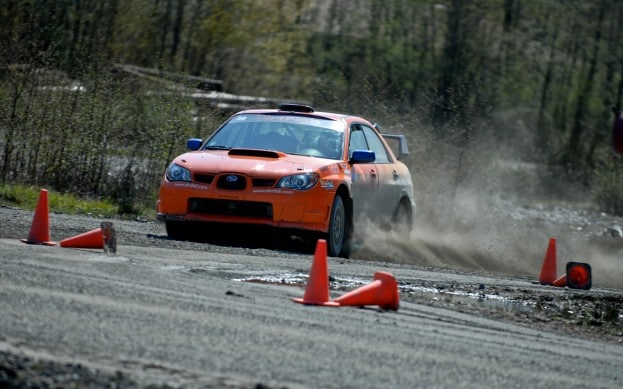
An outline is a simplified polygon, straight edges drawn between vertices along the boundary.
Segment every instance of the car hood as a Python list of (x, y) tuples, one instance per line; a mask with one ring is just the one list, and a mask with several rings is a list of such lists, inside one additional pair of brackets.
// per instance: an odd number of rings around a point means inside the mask
[(225, 172), (230, 173), (239, 173), (251, 176), (280, 176), (314, 170), (334, 164), (340, 163), (340, 161), (307, 156), (291, 155), (279, 152), (244, 149), (233, 149), (228, 151), (223, 150), (196, 151), (183, 154), (177, 157), (174, 162), (194, 172), (209, 173), (216, 174)]

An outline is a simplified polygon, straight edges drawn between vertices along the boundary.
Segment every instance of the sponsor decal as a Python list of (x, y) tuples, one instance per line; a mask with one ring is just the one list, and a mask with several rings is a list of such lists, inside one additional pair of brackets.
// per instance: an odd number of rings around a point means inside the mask
[(190, 182), (186, 182), (174, 181), (176, 182), (172, 182), (172, 185), (176, 187), (182, 188), (199, 189), (207, 189), (210, 187), (208, 186)]
[(334, 182), (331, 180), (320, 180), (320, 184), (322, 188), (330, 190), (334, 189)]
[(267, 194), (278, 194), (291, 195), (295, 192), (293, 190), (275, 189), (254, 189), (253, 188), (252, 193)]

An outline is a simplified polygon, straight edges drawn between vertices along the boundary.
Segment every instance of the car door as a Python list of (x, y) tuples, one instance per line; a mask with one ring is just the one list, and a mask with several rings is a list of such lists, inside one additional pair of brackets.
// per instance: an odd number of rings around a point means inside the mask
[(393, 160), (379, 134), (372, 128), (366, 125), (358, 125), (365, 137), (368, 149), (375, 152), (374, 172), (376, 179), (376, 195), (372, 201), (374, 202), (374, 208), (377, 212), (374, 215), (375, 218), (390, 221), (400, 198), (400, 189), (398, 173)]
[[(378, 177), (375, 163), (357, 163), (352, 165), (351, 169), (354, 213), (356, 217), (370, 215), (376, 201), (378, 188)], [(348, 149), (350, 158), (354, 150), (370, 150), (363, 130), (360, 125), (355, 124), (351, 126)]]

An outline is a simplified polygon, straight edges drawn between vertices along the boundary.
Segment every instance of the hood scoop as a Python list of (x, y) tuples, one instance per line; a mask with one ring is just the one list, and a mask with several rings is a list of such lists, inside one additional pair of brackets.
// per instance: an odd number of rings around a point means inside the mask
[(264, 150), (256, 149), (231, 149), (228, 153), (229, 156), (249, 156), (258, 157), (271, 158), (278, 159), (281, 154), (275, 151)]

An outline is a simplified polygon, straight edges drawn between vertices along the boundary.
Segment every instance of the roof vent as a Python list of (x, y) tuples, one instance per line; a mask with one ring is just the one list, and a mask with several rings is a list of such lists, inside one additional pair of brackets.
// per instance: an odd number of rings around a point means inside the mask
[(314, 112), (314, 108), (308, 105), (292, 103), (284, 103), (278, 105), (279, 110), (283, 111), (296, 112), (310, 113)]

